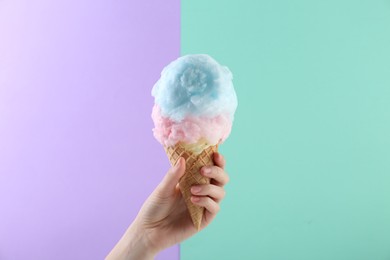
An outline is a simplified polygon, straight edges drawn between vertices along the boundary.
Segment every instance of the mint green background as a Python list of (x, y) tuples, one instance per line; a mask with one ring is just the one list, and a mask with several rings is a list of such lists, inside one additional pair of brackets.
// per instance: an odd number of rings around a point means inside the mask
[(221, 212), (210, 227), (182, 244), (181, 255), (183, 260), (215, 259), (342, 260), (390, 260), (390, 4), (390, 0), (332, 1), (262, 1), (182, 0), (182, 54), (195, 53), (208, 53), (232, 70), (239, 103), (232, 135), (220, 150), (226, 156), (231, 180), (227, 187), (227, 198), (223, 201)]

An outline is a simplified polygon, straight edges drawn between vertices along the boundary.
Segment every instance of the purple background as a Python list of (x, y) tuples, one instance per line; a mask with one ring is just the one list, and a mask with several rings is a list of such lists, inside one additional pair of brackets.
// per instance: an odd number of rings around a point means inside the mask
[[(150, 116), (153, 103), (150, 91), (162, 68), (180, 55), (180, 0), (159, 1), (55, 0), (1, 0), (0, 5), (0, 259), (102, 259), (111, 249), (134, 218), (143, 202), (163, 176), (168, 168), (168, 162), (162, 149), (152, 135), (152, 122)], [(178, 259), (178, 246), (164, 251), (157, 259)]]

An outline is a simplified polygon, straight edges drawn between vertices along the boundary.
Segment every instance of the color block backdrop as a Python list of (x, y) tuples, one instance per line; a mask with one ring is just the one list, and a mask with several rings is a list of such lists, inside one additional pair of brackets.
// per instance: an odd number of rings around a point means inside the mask
[[(204, 1), (182, 1), (180, 15), (180, 1), (50, 1), (2, 0), (0, 4), (0, 259), (102, 259), (117, 241), (136, 214), (142, 203), (160, 180), (168, 167), (168, 162), (159, 144), (152, 138), (150, 112), (153, 102), (149, 92), (164, 65), (176, 58), (183, 53), (208, 53), (233, 71), (239, 106), (231, 138), (219, 149), (227, 158), (231, 180), (219, 215), (210, 227), (182, 244), (181, 260), (213, 259), (366, 260), (386, 260), (390, 258), (390, 162), (390, 2), (386, 0), (340, 1)], [(160, 253), (157, 259), (179, 259), (177, 246)]]
[(335, 1), (288, 0), (266, 1), (208, 1), (204, 0), (190, 1), (182, 0), (182, 53), (208, 53), (232, 69), (239, 105), (231, 137), (220, 149), (227, 158), (227, 170), (232, 176), (220, 214), (209, 228), (182, 244), (181, 252), (182, 260), (248, 259), (287, 260), (390, 260), (390, 4), (389, 0)]
[[(1, 0), (0, 5), (0, 260), (38, 259), (42, 260), (103, 259), (119, 239), (138, 211), (142, 203), (164, 175), (169, 165), (163, 150), (152, 135), (152, 121), (150, 117), (153, 101), (150, 91), (164, 65), (180, 55), (180, 4), (178, 0), (154, 1), (59, 0), (55, 1)], [(177, 246), (163, 252), (157, 259), (179, 259)]]

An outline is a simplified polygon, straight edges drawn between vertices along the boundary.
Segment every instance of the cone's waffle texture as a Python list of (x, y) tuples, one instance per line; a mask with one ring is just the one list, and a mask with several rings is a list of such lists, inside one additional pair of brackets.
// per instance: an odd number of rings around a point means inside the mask
[(186, 160), (186, 168), (185, 173), (181, 179), (179, 183), (182, 195), (185, 201), (192, 220), (195, 227), (199, 230), (201, 226), (202, 219), (204, 211), (204, 207), (201, 207), (193, 204), (190, 199), (191, 198), (191, 194), (190, 190), (193, 185), (202, 184), (206, 184), (210, 183), (210, 179), (205, 177), (200, 174), (200, 170), (203, 166), (214, 165), (213, 158), (214, 152), (217, 152), (218, 146), (210, 146), (202, 151), (200, 154), (196, 154), (186, 149), (185, 146), (180, 143), (172, 147), (165, 147), (165, 150), (172, 166), (175, 165), (179, 158), (182, 157)]

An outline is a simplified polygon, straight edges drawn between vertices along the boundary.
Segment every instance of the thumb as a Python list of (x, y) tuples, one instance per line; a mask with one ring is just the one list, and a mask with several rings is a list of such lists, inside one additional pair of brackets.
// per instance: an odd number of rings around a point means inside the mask
[(184, 175), (185, 171), (185, 162), (184, 158), (180, 157), (177, 161), (175, 166), (174, 166), (170, 168), (160, 184), (160, 192), (164, 194), (168, 195), (172, 194), (175, 190), (177, 184), (182, 176)]

